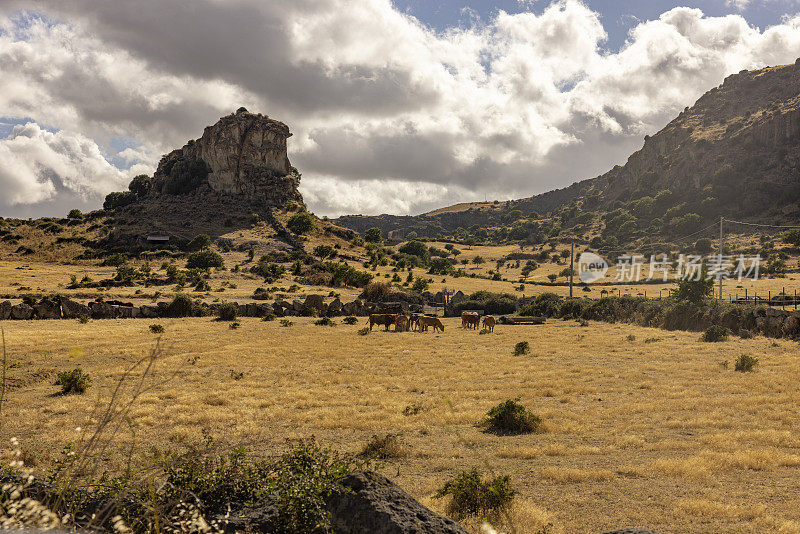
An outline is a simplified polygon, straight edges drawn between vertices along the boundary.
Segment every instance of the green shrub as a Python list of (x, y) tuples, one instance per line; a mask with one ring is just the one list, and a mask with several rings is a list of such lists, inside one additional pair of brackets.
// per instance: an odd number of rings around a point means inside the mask
[(273, 313), (267, 313), (262, 319), (262, 321), (267, 322), (272, 321), (276, 319), (276, 315)]
[(241, 325), (239, 322), (233, 322), (229, 324), (229, 329), (233, 330), (238, 329), (242, 326)]
[(365, 327), (361, 329), (357, 331), (357, 333), (362, 336), (365, 336), (371, 333), (369, 327)]
[(704, 266), (697, 281), (693, 277), (679, 280), (677, 284), (677, 288), (673, 295), (676, 300), (685, 301), (696, 304), (702, 303), (705, 300), (712, 294), (715, 279), (707, 277), (707, 271)]
[(516, 356), (528, 354), (530, 349), (529, 342), (525, 341), (522, 341), (515, 344), (514, 350), (513, 354)]
[(81, 219), (83, 218), (83, 214), (80, 209), (71, 209), (67, 217), (70, 219)]
[(224, 268), (224, 261), (221, 255), (211, 250), (202, 250), (188, 255), (186, 267), (190, 269), (208, 269), (213, 267), (220, 269)]
[(83, 394), (91, 384), (91, 379), (89, 375), (84, 372), (79, 368), (75, 368), (75, 369), (58, 373), (57, 378), (54, 385), (60, 385), (62, 394)]
[(211, 240), (209, 236), (205, 234), (198, 234), (186, 245), (185, 250), (190, 251), (199, 251), (207, 248), (211, 245)]
[(348, 316), (344, 318), (342, 322), (345, 324), (349, 325), (353, 325), (357, 323), (358, 322), (358, 318), (354, 316)]
[(134, 177), (128, 186), (129, 191), (136, 195), (137, 198), (141, 198), (147, 195), (150, 191), (152, 187), (152, 180), (150, 176), (143, 174)]
[(237, 317), (238, 311), (238, 307), (235, 303), (227, 302), (221, 305), (218, 309), (218, 318), (223, 321), (234, 321)]
[(423, 292), (428, 289), (430, 282), (428, 279), (420, 278), (416, 278), (412, 286), (412, 291)]
[(513, 400), (509, 399), (496, 406), (489, 410), (483, 424), (492, 432), (504, 434), (514, 434), (529, 433), (537, 431), (541, 423), (541, 419), (516, 401), (520, 399)]
[(111, 210), (129, 205), (135, 202), (137, 198), (135, 194), (129, 191), (125, 191), (123, 192), (113, 192), (108, 194), (105, 198), (103, 205), (103, 209), (107, 210)]
[(726, 327), (718, 325), (713, 325), (705, 331), (701, 337), (702, 340), (706, 342), (719, 342), (727, 340), (729, 335), (729, 331)]
[(367, 230), (364, 234), (364, 241), (371, 243), (382, 243), (383, 239), (381, 229), (373, 227)]
[(435, 493), (435, 498), (442, 498), (449, 495), (451, 499), (447, 507), (448, 514), (459, 519), (471, 516), (482, 518), (493, 518), (498, 516), (509, 509), (515, 496), (518, 492), (511, 487), (509, 475), (500, 476), (484, 481), (480, 472), (476, 468), (461, 473), (449, 481)]
[(289, 327), (293, 326), (294, 323), (291, 321), (287, 319), (282, 319), (280, 322), (280, 326), (283, 327)]
[(292, 232), (299, 235), (305, 234), (311, 232), (316, 227), (313, 216), (306, 211), (302, 211), (293, 215), (288, 219), (287, 224), (288, 229)]
[(166, 315), (169, 317), (190, 317), (196, 315), (196, 308), (197, 306), (189, 296), (184, 294), (177, 294), (166, 308)]
[(327, 317), (323, 317), (313, 323), (316, 325), (321, 326), (336, 326), (336, 324), (331, 318)]
[(506, 293), (496, 293), (485, 291), (479, 291), (470, 295), (467, 300), (457, 303), (453, 308), (458, 315), (465, 310), (484, 310), (484, 313), (490, 315), (502, 315), (514, 313), (517, 307), (517, 298), (513, 295)]
[(183, 157), (178, 157), (167, 160), (161, 171), (166, 175), (163, 189), (164, 193), (176, 195), (189, 193), (197, 188), (207, 179), (210, 169), (206, 163), (201, 159), (187, 159)]
[(156, 334), (160, 334), (164, 332), (164, 328), (162, 325), (158, 324), (151, 324), (149, 327), (149, 331), (152, 333)]
[(751, 372), (758, 363), (758, 358), (746, 354), (742, 354), (736, 359), (734, 367), (735, 371), (744, 372)]
[(374, 435), (364, 448), (360, 454), (362, 457), (380, 460), (402, 457), (406, 451), (398, 435), (394, 434), (387, 434), (382, 437)]

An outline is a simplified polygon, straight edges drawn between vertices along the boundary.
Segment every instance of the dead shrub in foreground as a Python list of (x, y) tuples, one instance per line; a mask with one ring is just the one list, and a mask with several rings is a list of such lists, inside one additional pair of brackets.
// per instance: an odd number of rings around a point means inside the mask
[(394, 434), (387, 434), (382, 437), (374, 435), (364, 448), (360, 454), (362, 457), (382, 460), (404, 456), (406, 452), (405, 447), (402, 443), (398, 435)]

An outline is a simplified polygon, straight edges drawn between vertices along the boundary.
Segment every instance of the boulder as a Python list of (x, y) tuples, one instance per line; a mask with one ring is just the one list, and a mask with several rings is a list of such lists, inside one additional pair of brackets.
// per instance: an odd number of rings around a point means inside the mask
[(97, 319), (111, 319), (117, 317), (117, 311), (115, 307), (107, 303), (103, 302), (90, 302), (88, 305), (91, 312), (92, 318)]
[(356, 300), (352, 302), (344, 304), (342, 308), (343, 315), (364, 316), (365, 314), (362, 301)]
[(246, 303), (246, 312), (243, 316), (250, 317), (257, 317), (261, 316), (259, 305), (258, 303)]
[(322, 295), (308, 295), (304, 303), (304, 311), (309, 315), (317, 314), (321, 314), (325, 307), (324, 300)]
[(38, 303), (33, 306), (35, 318), (44, 319), (61, 319), (61, 304), (47, 299), (43, 299)]
[(142, 316), (141, 311), (139, 307), (133, 306), (131, 309), (131, 318), (142, 318)]
[(790, 338), (796, 338), (800, 333), (800, 319), (795, 315), (791, 315), (784, 320), (782, 327), (783, 335)]
[(34, 308), (24, 303), (21, 303), (16, 305), (11, 308), (11, 318), (17, 320), (28, 320), (33, 318)]
[(236, 303), (234, 303), (237, 307), (237, 316), (240, 317), (246, 317), (247, 315), (247, 306), (246, 304), (242, 304), (240, 305)]
[(341, 301), (339, 298), (335, 298), (328, 306), (326, 315), (330, 316), (334, 316), (341, 315), (343, 306)]
[(465, 529), (453, 521), (435, 513), (421, 504), (387, 478), (377, 473), (367, 471), (349, 475), (340, 480), (338, 484), (352, 491), (336, 493), (327, 499), (327, 507), (331, 514), (332, 530), (337, 534), (409, 534), (413, 533), (440, 534), (468, 534)]
[(298, 300), (293, 300), (291, 306), (290, 310), (287, 310), (287, 313), (290, 313), (294, 315), (301, 315), (304, 309), (304, 306), (302, 301)]
[(133, 306), (112, 306), (115, 312), (115, 316), (121, 318), (133, 318)]
[(262, 317), (272, 313), (274, 313), (272, 304), (267, 303), (260, 303), (256, 306), (258, 306), (258, 316)]
[(6, 300), (7, 301), (0, 302), (0, 320), (6, 320), (11, 318), (11, 314), (12, 304), (10, 301)]
[(63, 297), (61, 301), (62, 317), (69, 319), (76, 319), (83, 316), (87, 317), (91, 314), (89, 308), (85, 305), (75, 301)]
[(144, 305), (139, 308), (141, 316), (144, 318), (156, 318), (160, 317), (159, 310), (159, 306)]

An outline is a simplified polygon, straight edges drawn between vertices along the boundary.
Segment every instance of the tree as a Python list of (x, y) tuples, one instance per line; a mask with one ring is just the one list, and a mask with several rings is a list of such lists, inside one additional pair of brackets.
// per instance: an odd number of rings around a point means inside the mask
[(364, 234), (364, 240), (371, 243), (382, 243), (383, 239), (381, 230), (377, 227), (373, 227), (368, 229)]
[(107, 195), (103, 204), (103, 209), (107, 210), (111, 210), (129, 205), (136, 201), (136, 195), (129, 191), (123, 192), (112, 192)]
[(302, 211), (295, 214), (287, 220), (287, 228), (294, 233), (300, 235), (311, 232), (316, 226), (313, 217), (306, 211)]
[(429, 253), (428, 247), (423, 243), (419, 241), (410, 241), (405, 243), (397, 249), (398, 251), (404, 254), (407, 254), (419, 257), (425, 261), (427, 261)]
[(557, 279), (557, 275), (555, 274), (551, 274), (547, 275), (547, 277), (550, 281), (552, 284)]
[(695, 249), (698, 253), (703, 254), (707, 254), (712, 251), (713, 246), (711, 239), (707, 238), (702, 238), (697, 240), (695, 244)]
[(190, 254), (187, 259), (186, 267), (190, 269), (194, 268), (199, 269), (207, 269), (213, 267), (220, 269), (224, 267), (224, 261), (221, 255), (211, 250), (206, 249), (201, 251)]
[(473, 258), (472, 262), (477, 265), (483, 264), (486, 261), (479, 255), (478, 255)]
[(714, 279), (707, 276), (707, 268), (703, 266), (699, 277), (693, 276), (681, 279), (677, 283), (677, 288), (673, 295), (678, 300), (698, 304), (702, 302), (712, 294), (714, 283)]
[(68, 217), (70, 219), (82, 219), (83, 217), (83, 213), (78, 209), (73, 209), (69, 212)]
[(319, 257), (323, 259), (330, 257), (336, 257), (336, 252), (334, 248), (328, 245), (319, 245), (314, 248), (313, 253), (314, 255)]
[(197, 251), (205, 249), (209, 247), (211, 243), (211, 240), (209, 236), (205, 234), (197, 234), (187, 245), (185, 250), (192, 251)]
[(130, 183), (128, 187), (129, 191), (136, 195), (137, 198), (141, 198), (147, 195), (150, 191), (152, 187), (152, 182), (150, 177), (146, 175), (142, 174), (134, 177)]
[(410, 231), (406, 236), (406, 239), (409, 240), (416, 240), (418, 237), (418, 233), (414, 231)]

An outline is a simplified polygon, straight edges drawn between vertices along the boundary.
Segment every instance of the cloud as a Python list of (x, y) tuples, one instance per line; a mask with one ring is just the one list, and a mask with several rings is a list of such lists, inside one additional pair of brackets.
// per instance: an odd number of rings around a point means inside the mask
[[(607, 36), (599, 15), (577, 0), (554, 0), (540, 14), (499, 12), (491, 19), (437, 33), (393, 8), (390, 0), (295, 0), (195, 0), (120, 2), (93, 0), (8, 0), (0, 12), (0, 107), (9, 118), (29, 117), (38, 124), (58, 131), (79, 132), (115, 163), (152, 169), (161, 154), (201, 135), (203, 127), (242, 105), (278, 118), (291, 125), (290, 158), (303, 174), (302, 191), (312, 210), (331, 215), (342, 213), (416, 212), (450, 202), (525, 196), (602, 173), (640, 147), (643, 135), (657, 130), (729, 74), (743, 69), (793, 62), (800, 54), (800, 18), (787, 17), (780, 25), (760, 31), (740, 16), (707, 17), (698, 9), (676, 8), (633, 27), (623, 48), (614, 54), (601, 50)], [(48, 189), (40, 175), (14, 173), (15, 196), (44, 210), (47, 201), (63, 197), (62, 189)], [(95, 196), (118, 183), (112, 168), (108, 179), (92, 173)], [(60, 186), (85, 196), (88, 184), (63, 179)], [(0, 152), (0, 174), (19, 165)], [(132, 146), (113, 150), (113, 139), (132, 139)]]

